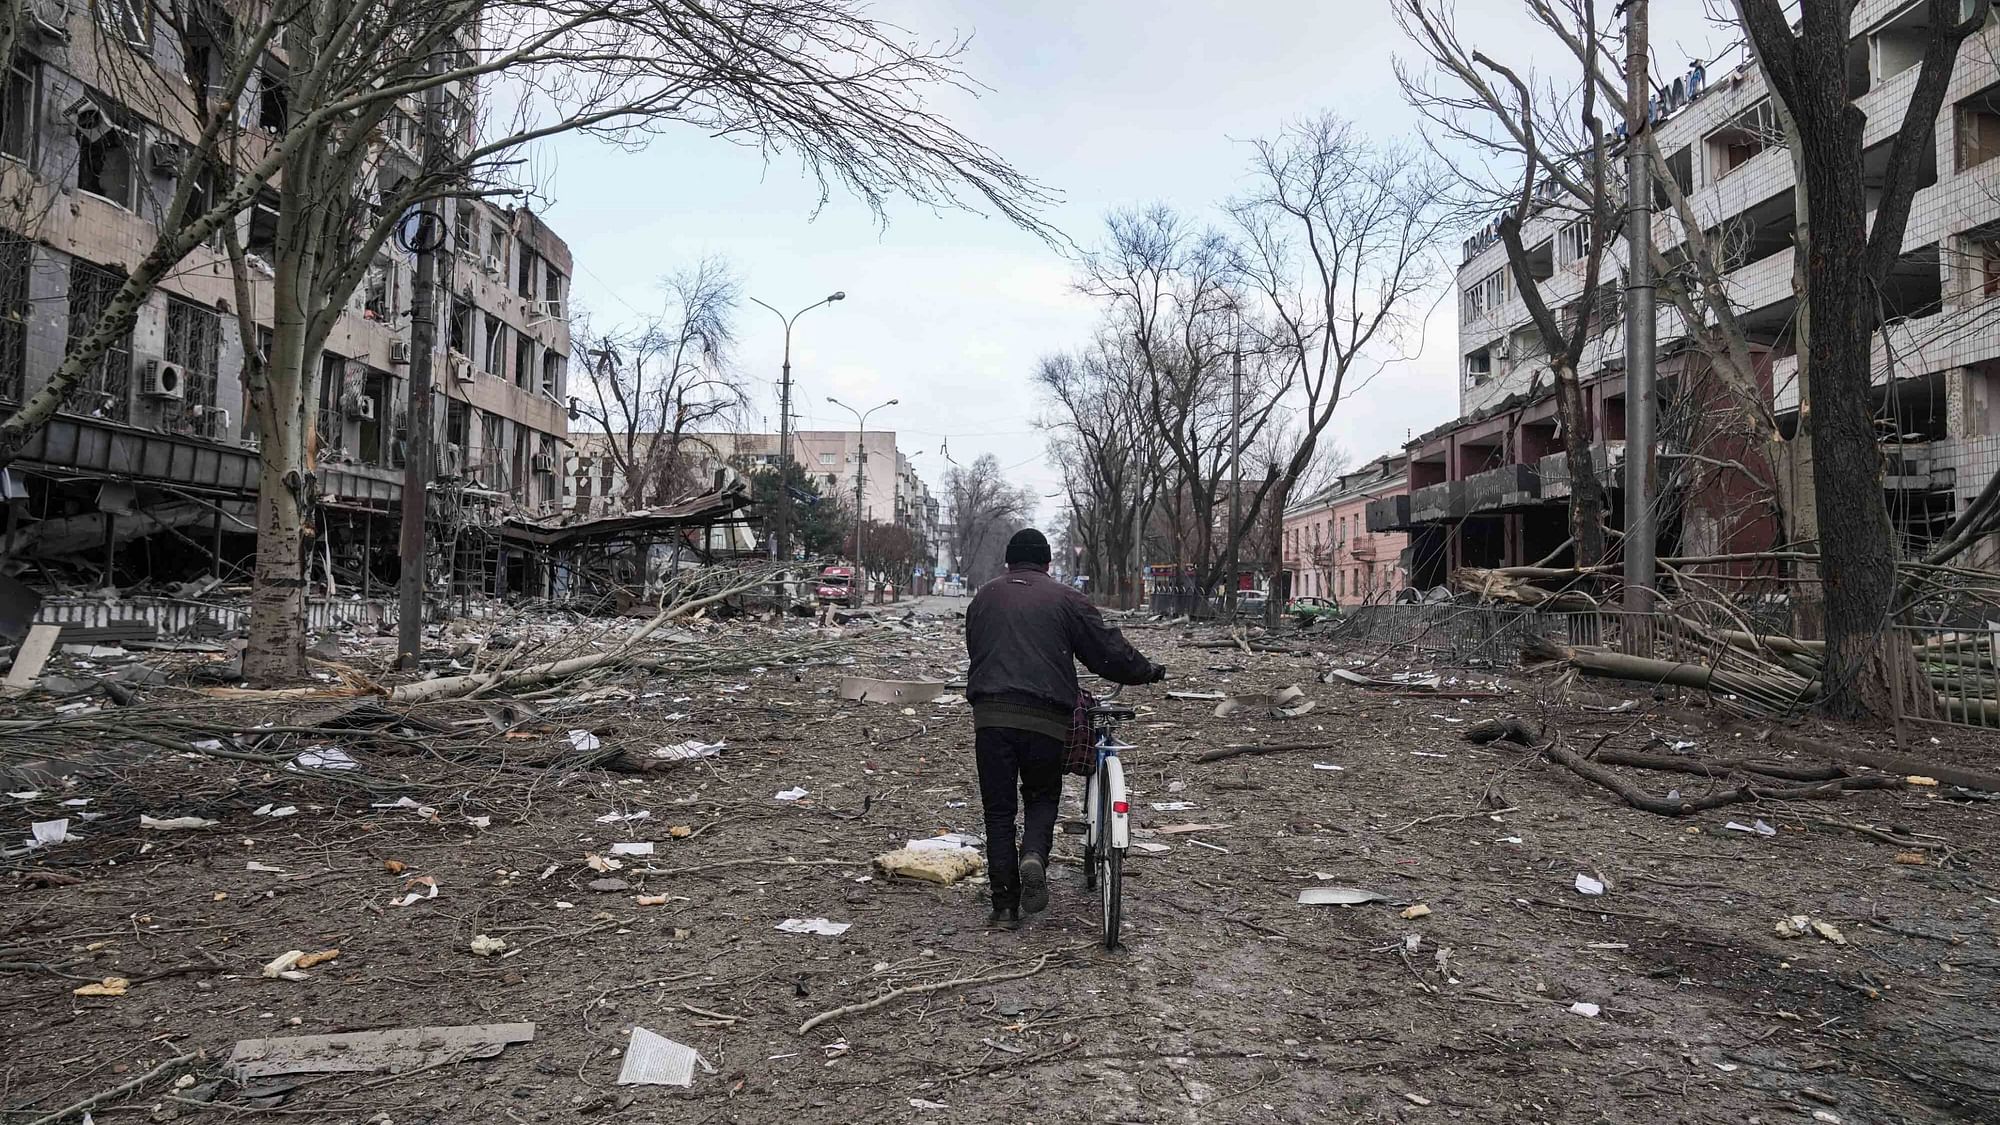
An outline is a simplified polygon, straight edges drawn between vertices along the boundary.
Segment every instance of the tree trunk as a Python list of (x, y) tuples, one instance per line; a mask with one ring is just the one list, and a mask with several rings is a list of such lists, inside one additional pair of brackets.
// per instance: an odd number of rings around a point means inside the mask
[[(1802, 551), (1817, 548), (1818, 533), (1817, 492), (1815, 487), (1811, 434), (1802, 428), (1792, 440), (1776, 440), (1766, 443), (1766, 457), (1777, 493), (1784, 550)], [(1825, 636), (1823, 601), (1817, 582), (1820, 567), (1810, 562), (1795, 563), (1795, 575), (1802, 580), (1791, 593), (1793, 617), (1790, 634), (1801, 639), (1820, 639)]]
[(1569, 512), (1570, 533), (1574, 543), (1574, 560), (1578, 567), (1594, 566), (1603, 560), (1604, 552), (1603, 517), (1606, 496), (1590, 451), (1593, 433), (1578, 376), (1573, 367), (1559, 362), (1554, 369), (1557, 405), (1565, 437), (1565, 461), (1571, 484)]
[(257, 524), (258, 534), (249, 623), (249, 641), (244, 656), (244, 675), (254, 683), (274, 683), (298, 680), (304, 676), (305, 582), (303, 567), (304, 512), (298, 496), (286, 483), (287, 471), (267, 456), (261, 466)]
[(1868, 326), (1874, 319), (1865, 282), (1867, 233), (1859, 165), (1861, 114), (1850, 105), (1837, 111), (1838, 129), (1801, 129), (1803, 187), (1813, 218), (1805, 274), (1812, 321), (1802, 362), (1811, 382), (1811, 399), (1801, 429), (1809, 438), (1821, 556), (1827, 649), (1823, 710), (1840, 718), (1890, 713), (1890, 674), (1879, 639), (1890, 608), (1895, 572), (1892, 528), (1883, 498), (1880, 458), (1873, 417)]

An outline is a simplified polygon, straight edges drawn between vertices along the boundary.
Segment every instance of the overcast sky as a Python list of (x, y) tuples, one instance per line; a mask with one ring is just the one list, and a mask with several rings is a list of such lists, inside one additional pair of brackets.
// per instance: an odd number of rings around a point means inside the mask
[[(838, 195), (815, 216), (817, 189), (790, 164), (688, 130), (666, 136), (638, 154), (609, 150), (585, 137), (566, 138), (539, 155), (553, 199), (545, 214), (575, 254), (574, 297), (599, 320), (631, 319), (659, 308), (659, 277), (708, 253), (728, 258), (752, 295), (790, 311), (840, 289), (848, 300), (804, 315), (794, 333), (795, 410), (807, 428), (852, 426), (851, 417), (824, 402), (830, 393), (864, 409), (892, 397), (901, 401), (871, 418), (871, 428), (891, 429), (935, 489), (949, 459), (962, 463), (992, 452), (1015, 480), (1048, 494), (1060, 487), (1033, 422), (1041, 410), (1030, 381), (1039, 356), (1086, 342), (1100, 309), (1073, 290), (1074, 261), (1002, 220), (893, 203), (885, 228), (861, 205)], [(1109, 211), (1158, 201), (1205, 216), (1245, 185), (1246, 142), (1304, 114), (1333, 110), (1380, 140), (1409, 135), (1420, 126), (1393, 81), (1392, 58), (1409, 52), (1383, 0), (1290, 0), (1060, 3), (1044, 0), (992, 3), (879, 3), (874, 10), (922, 38), (971, 36), (964, 67), (988, 88), (979, 98), (941, 98), (959, 127), (1062, 196), (1048, 218), (1079, 245), (1094, 245)], [(1418, 360), (1391, 368), (1341, 405), (1330, 431), (1358, 462), (1456, 415), (1455, 301), (1438, 301)], [(751, 426), (775, 429), (781, 328), (775, 316), (749, 304), (739, 314), (740, 364), (756, 395)], [(1460, 16), (1481, 47), (1502, 58), (1534, 57), (1534, 45), (1514, 29), (1512, 0), (1466, 0)], [(1727, 38), (1655, 4), (1655, 53), (1660, 67), (1682, 67), (1690, 56), (1719, 54)], [(1456, 243), (1439, 249), (1448, 269), (1457, 263)]]

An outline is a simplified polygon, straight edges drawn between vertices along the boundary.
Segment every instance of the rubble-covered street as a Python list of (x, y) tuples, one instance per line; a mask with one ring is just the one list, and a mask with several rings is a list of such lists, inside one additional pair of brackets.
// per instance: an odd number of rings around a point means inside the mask
[[(1247, 653), (1217, 628), (1127, 618), (1131, 639), (1174, 672), (1168, 685), (1128, 691), (1142, 715), (1126, 728), (1137, 835), (1126, 874), (1126, 950), (1103, 952), (1070, 837), (1058, 836), (1053, 905), (1017, 933), (987, 931), (979, 877), (947, 885), (885, 876), (872, 861), (911, 842), (982, 831), (966, 704), (954, 687), (923, 703), (843, 701), (841, 676), (963, 682), (962, 599), (920, 599), (830, 628), (690, 614), (656, 628), (623, 659), (576, 676), (451, 699), (403, 702), (364, 687), (397, 684), (391, 638), (342, 636), (315, 690), (268, 694), (203, 682), (220, 652), (60, 652), (49, 666), (78, 696), (22, 695), (6, 703), (5, 1082), (5, 1119), (396, 1121), (1049, 1121), (1927, 1122), (2000, 1118), (1993, 794), (1953, 783), (1994, 768), (1993, 746), (1958, 729), (1914, 736), (1905, 752), (1949, 777), (1852, 771), (1888, 786), (1824, 799), (1747, 801), (1675, 818), (1640, 811), (1542, 755), (1544, 745), (1678, 757), (1689, 769), (1620, 771), (1650, 795), (1695, 801), (1740, 784), (1702, 761), (1822, 766), (1800, 738), (1862, 748), (1854, 731), (1767, 727), (1688, 692), (1663, 699), (1514, 668), (1411, 667), (1393, 645), (1343, 645), (1336, 630), (1274, 632)], [(524, 610), (502, 620), (454, 622), (433, 639), (434, 674), (501, 671), (620, 646), (646, 623)], [(1219, 719), (1213, 697), (1296, 685), (1313, 707), (1278, 719), (1261, 703)], [(249, 1040), (453, 1027), (463, 1032), (361, 1037), (300, 1055)], [(1519, 717), (1528, 745), (1461, 737), (1494, 717)], [(1316, 887), (1370, 892), (1359, 906), (1300, 904)], [(618, 1082), (638, 1066), (685, 1087)], [(1298, 749), (1214, 756), (1236, 745)]]

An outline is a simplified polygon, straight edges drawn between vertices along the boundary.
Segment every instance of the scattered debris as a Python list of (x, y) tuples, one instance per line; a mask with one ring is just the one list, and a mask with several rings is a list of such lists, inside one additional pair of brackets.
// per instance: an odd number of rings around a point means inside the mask
[(1426, 904), (1414, 904), (1400, 911), (1400, 917), (1406, 920), (1412, 920), (1430, 915), (1432, 911)]
[(609, 848), (610, 855), (639, 856), (651, 856), (655, 854), (655, 844), (650, 841), (621, 841), (612, 843)]
[(408, 1072), (448, 1063), (496, 1057), (507, 1045), (534, 1041), (534, 1023), (496, 1024), (407, 1028), (350, 1033), (242, 1040), (235, 1044), (225, 1068), (238, 1081), (290, 1074)]
[(405, 884), (404, 889), (406, 893), (391, 902), (392, 907), (407, 907), (417, 902), (436, 898), (440, 889), (435, 876), (426, 875), (412, 879)]
[(483, 934), (479, 934), (472, 938), (469, 951), (475, 955), (484, 957), (504, 953), (508, 948), (508, 943), (503, 939)]
[(1304, 905), (1336, 905), (1347, 906), (1387, 901), (1386, 897), (1376, 892), (1351, 887), (1336, 886), (1306, 888), (1299, 893), (1297, 903)]
[(1213, 715), (1218, 718), (1229, 718), (1246, 712), (1259, 711), (1273, 719), (1287, 719), (1300, 717), (1314, 710), (1316, 702), (1306, 699), (1303, 690), (1295, 684), (1271, 692), (1227, 696), (1216, 708)]
[(877, 872), (885, 876), (911, 878), (943, 885), (951, 885), (984, 869), (985, 861), (975, 849), (964, 847), (919, 847), (911, 846), (895, 850), (876, 857), (873, 864)]
[(1788, 938), (1803, 936), (1808, 933), (1812, 933), (1833, 944), (1843, 946), (1848, 944), (1843, 932), (1829, 923), (1800, 914), (1782, 918), (1775, 924), (1774, 931), (1779, 937)]
[(1600, 1015), (1601, 1009), (1599, 1005), (1592, 1003), (1578, 1001), (1571, 1004), (1568, 1010), (1573, 1013), (1588, 1018), (1595, 1018)]
[(794, 788), (778, 792), (774, 796), (775, 800), (787, 802), (797, 801), (809, 796), (809, 790), (802, 787), (794, 787)]
[(117, 977), (106, 977), (99, 981), (82, 985), (72, 990), (72, 994), (81, 997), (123, 997), (130, 987), (130, 982), (127, 978)]
[(659, 1085), (689, 1087), (693, 1084), (693, 1072), (699, 1056), (693, 1048), (666, 1038), (643, 1027), (634, 1027), (625, 1050), (622, 1067), (616, 1081), (618, 1085)]
[(1580, 873), (1575, 876), (1574, 887), (1579, 893), (1591, 896), (1598, 896), (1605, 894), (1605, 884), (1599, 880), (1588, 875)]
[(36, 624), (29, 628), (27, 636), (16, 652), (11, 666), (6, 676), (0, 680), (0, 688), (8, 692), (26, 691), (31, 687), (46, 665), (61, 632), (61, 626), (53, 624)]
[(789, 918), (777, 925), (776, 929), (785, 932), (799, 934), (814, 934), (824, 936), (839, 936), (847, 932), (853, 923), (841, 922), (833, 922), (824, 918)]
[(1775, 836), (1778, 830), (1761, 819), (1755, 819), (1753, 825), (1745, 825), (1735, 821), (1729, 821), (1724, 826), (1725, 830), (1737, 831), (1747, 833), (1752, 833), (1763, 836)]
[(217, 824), (216, 820), (190, 816), (170, 818), (156, 818), (147, 814), (141, 814), (138, 826), (142, 829), (166, 831), (199, 829), (211, 827)]
[(838, 690), (839, 698), (850, 701), (913, 704), (929, 702), (938, 698), (951, 686), (948, 682), (891, 680), (859, 676), (844, 676), (839, 679)]
[(359, 763), (345, 751), (337, 747), (312, 747), (300, 753), (292, 762), (293, 767), (299, 769), (314, 769), (340, 771), (359, 769)]
[(307, 980), (309, 975), (296, 967), (306, 955), (306, 951), (295, 949), (286, 952), (264, 965), (261, 970), (261, 976), (267, 979), (284, 979), (294, 981)]

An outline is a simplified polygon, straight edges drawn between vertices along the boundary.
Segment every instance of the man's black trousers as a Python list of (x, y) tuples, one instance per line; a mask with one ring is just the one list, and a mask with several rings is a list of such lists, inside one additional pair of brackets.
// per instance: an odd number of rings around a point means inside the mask
[[(984, 814), (992, 904), (995, 909), (1018, 908), (1020, 891), (1019, 862), (1023, 853), (1049, 857), (1061, 793), (1066, 746), (1062, 741), (1044, 734), (1004, 727), (982, 727), (976, 731), (976, 757)], [(1016, 815), (1025, 810), (1018, 845), (1016, 839)]]

